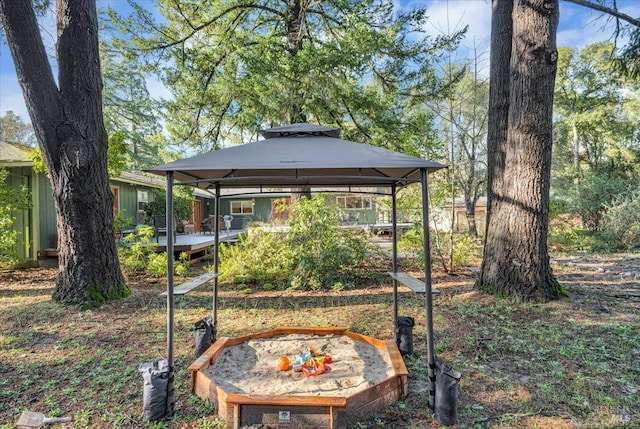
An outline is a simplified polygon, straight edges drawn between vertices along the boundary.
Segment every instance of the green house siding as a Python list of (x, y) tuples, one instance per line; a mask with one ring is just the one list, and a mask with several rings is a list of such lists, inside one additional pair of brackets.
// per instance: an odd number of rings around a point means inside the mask
[[(276, 198), (265, 196), (266, 197), (248, 198), (243, 198), (241, 197), (229, 199), (221, 199), (221, 214), (224, 215), (232, 214), (235, 219), (244, 219), (245, 223), (255, 221), (263, 222), (267, 223), (271, 221), (271, 201)], [(254, 201), (252, 214), (245, 214), (231, 213), (231, 203), (234, 201), (243, 201), (247, 202)]]
[[(255, 201), (252, 214), (233, 214), (235, 224), (238, 220), (243, 219), (247, 222), (256, 221), (268, 223), (271, 222), (271, 216), (272, 200), (282, 199), (282, 196), (275, 197), (266, 195), (260, 196), (225, 198), (220, 199), (220, 215), (227, 215), (231, 214), (231, 201)], [(202, 213), (203, 219), (215, 213), (214, 200), (201, 199), (202, 203)]]
[[(37, 203), (34, 207), (34, 211), (38, 214), (38, 230), (39, 228), (37, 249), (42, 250), (49, 248), (53, 249), (57, 248), (57, 233), (53, 194), (49, 180), (45, 175), (40, 174), (35, 177), (38, 183), (38, 190)], [(151, 194), (153, 188), (115, 181), (111, 181), (111, 186), (118, 188), (118, 194), (119, 202), (118, 206), (120, 211), (124, 210), (127, 216), (133, 217), (133, 223), (144, 223), (144, 215), (137, 213), (137, 189), (146, 190)]]
[[(270, 217), (271, 209), (271, 204), (272, 198), (256, 198), (252, 199), (248, 199), (249, 201), (254, 200), (256, 204), (253, 204), (253, 214), (249, 214), (245, 215), (233, 214), (234, 218), (239, 217), (243, 217), (249, 220), (254, 221), (258, 221), (267, 223), (271, 221)], [(231, 204), (229, 200), (228, 207), (228, 211), (231, 212)], [(242, 200), (247, 201), (247, 199), (237, 199)]]
[(48, 177), (43, 174), (38, 174), (34, 177), (37, 184), (33, 189), (37, 193), (36, 198), (36, 203), (34, 206), (34, 212), (37, 213), (37, 225), (35, 227), (38, 231), (37, 250), (57, 249), (57, 233), (55, 209), (52, 188)]
[[(240, 219), (245, 219), (245, 222), (255, 221), (267, 223), (272, 223), (272, 204), (273, 200), (290, 199), (281, 195), (276, 196), (264, 195), (252, 195), (251, 196), (227, 198), (222, 198), (220, 202), (220, 215), (226, 215), (231, 214), (231, 203), (234, 201), (255, 201), (252, 214), (233, 214), (235, 224)], [(363, 208), (355, 209), (351, 208), (347, 209), (343, 208), (344, 212), (342, 217), (346, 218), (340, 222), (344, 224), (351, 225), (371, 225), (377, 223), (376, 201), (373, 199), (369, 208)], [(210, 215), (214, 215), (214, 200), (202, 200), (202, 211), (203, 219)]]
[(125, 216), (132, 219), (132, 223), (137, 224), (145, 223), (145, 214), (143, 210), (138, 210), (138, 191), (147, 191), (149, 203), (153, 198), (153, 190), (156, 188), (133, 183), (122, 182), (114, 180), (111, 183), (111, 187), (118, 187), (118, 207), (120, 212), (124, 211)]

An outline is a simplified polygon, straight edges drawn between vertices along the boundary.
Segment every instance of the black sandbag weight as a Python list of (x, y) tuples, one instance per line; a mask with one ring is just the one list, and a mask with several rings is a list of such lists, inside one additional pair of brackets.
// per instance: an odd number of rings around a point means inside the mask
[(436, 380), (435, 403), (435, 414), (437, 421), (441, 424), (448, 426), (457, 424), (458, 416), (457, 412), (459, 392), (459, 382), (462, 374), (454, 370), (449, 364), (436, 357)]
[(197, 358), (203, 353), (212, 345), (214, 336), (214, 329), (211, 317), (206, 317), (196, 322), (195, 325), (196, 336), (195, 341), (195, 357)]
[(150, 421), (158, 421), (165, 418), (167, 411), (167, 401), (169, 377), (169, 362), (165, 359), (160, 361), (150, 362), (146, 362), (139, 365), (139, 370), (141, 373), (144, 381), (143, 394), (143, 414), (144, 418)]
[(414, 319), (411, 317), (407, 317), (401, 316), (397, 318), (396, 341), (401, 355), (409, 355), (413, 354), (413, 333)]

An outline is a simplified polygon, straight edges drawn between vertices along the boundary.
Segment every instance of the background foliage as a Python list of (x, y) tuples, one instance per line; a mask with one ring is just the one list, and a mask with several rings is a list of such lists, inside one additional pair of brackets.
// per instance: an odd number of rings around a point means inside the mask
[[(178, 223), (182, 220), (188, 220), (191, 218), (192, 210), (193, 189), (189, 187), (178, 187), (174, 187), (173, 202), (174, 213)], [(153, 195), (153, 200), (145, 205), (145, 212), (150, 222), (155, 216), (166, 215), (166, 190), (154, 190)]]
[(16, 219), (15, 215), (16, 211), (28, 209), (31, 205), (31, 192), (26, 188), (16, 189), (6, 185), (9, 175), (9, 171), (3, 168), (0, 168), (0, 200), (0, 268), (3, 268), (15, 262), (17, 254), (15, 246), (19, 237), (19, 232), (13, 227)]
[(288, 233), (275, 233), (252, 228), (247, 235), (241, 238), (237, 245), (222, 245), (220, 249), (220, 264), (221, 278), (239, 283), (251, 282), (268, 283), (283, 288), (290, 287), (296, 289), (321, 289), (331, 287), (342, 287), (358, 279), (368, 278), (370, 271), (366, 269), (366, 263), (372, 263), (380, 256), (379, 251), (369, 245), (367, 238), (363, 233), (342, 228), (337, 224), (341, 211), (337, 205), (330, 203), (325, 195), (318, 194), (309, 199), (303, 197), (292, 204)]
[(122, 34), (121, 39), (130, 41), (132, 55), (143, 54), (149, 70), (153, 70), (171, 91), (173, 97), (163, 103), (166, 125), (173, 141), (188, 143), (198, 151), (206, 151), (257, 138), (258, 132), (265, 124), (274, 125), (297, 122), (310, 122), (341, 127), (345, 138), (414, 154), (424, 154), (432, 143), (430, 133), (432, 117), (422, 108), (425, 98), (439, 98), (439, 79), (435, 78), (433, 64), (446, 49), (453, 49), (461, 34), (431, 38), (423, 30), (426, 23), (425, 7), (418, 7), (408, 12), (398, 11), (392, 1), (366, 1), (280, 2), (261, 0), (249, 3), (227, 2), (157, 0), (156, 4), (164, 19), (157, 20), (146, 7), (137, 7), (133, 16), (121, 17), (110, 10), (111, 21)]

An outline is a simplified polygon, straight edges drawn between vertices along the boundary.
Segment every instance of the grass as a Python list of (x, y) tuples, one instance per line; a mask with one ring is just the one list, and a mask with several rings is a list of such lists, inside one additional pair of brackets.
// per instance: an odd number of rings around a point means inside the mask
[[(640, 257), (633, 255), (599, 257), (584, 254), (579, 257), (555, 256), (554, 270), (570, 297), (546, 304), (521, 304), (488, 296), (474, 290), (471, 272), (450, 275), (434, 271), (434, 284), (442, 293), (434, 298), (435, 343), (437, 354), (463, 374), (460, 385), (459, 428), (640, 428), (640, 285)], [(151, 423), (142, 419), (142, 379), (137, 368), (140, 363), (164, 358), (166, 351), (166, 303), (158, 294), (165, 288), (162, 280), (147, 278), (128, 279), (133, 295), (92, 310), (60, 306), (50, 301), (56, 271), (48, 269), (0, 272), (0, 429), (10, 429), (23, 410), (39, 411), (48, 416), (74, 416), (75, 422), (58, 428), (223, 428), (211, 405), (190, 394), (190, 381), (187, 367), (194, 359), (194, 323), (211, 312), (211, 292), (203, 287), (176, 301), (175, 323), (176, 393), (175, 415), (171, 421)], [(218, 336), (235, 336), (267, 330), (279, 325), (304, 326), (339, 325), (359, 333), (383, 339), (392, 338), (392, 287), (386, 278), (378, 283), (342, 290), (304, 292), (267, 290), (260, 286), (239, 288), (221, 284), (218, 320)], [(415, 317), (414, 354), (404, 359), (409, 369), (410, 396), (355, 425), (359, 429), (439, 427), (427, 406), (425, 321), (424, 298), (402, 287), (399, 300), (400, 315)]]

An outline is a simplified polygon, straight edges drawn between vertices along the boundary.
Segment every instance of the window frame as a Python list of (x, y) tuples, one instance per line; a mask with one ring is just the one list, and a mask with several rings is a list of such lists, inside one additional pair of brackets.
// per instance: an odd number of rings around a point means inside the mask
[[(231, 200), (230, 203), (230, 211), (231, 215), (254, 215), (254, 204), (253, 200)], [(236, 210), (239, 209), (239, 211)]]
[[(149, 192), (148, 190), (140, 189), (136, 189), (136, 202), (137, 212), (139, 213), (144, 212), (145, 205), (149, 203)], [(144, 203), (143, 207), (142, 205), (141, 207), (140, 203)]]
[(336, 198), (336, 202), (341, 209), (346, 210), (371, 210), (373, 206), (372, 196), (368, 195), (337, 195)]

